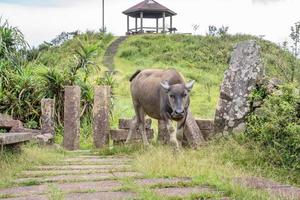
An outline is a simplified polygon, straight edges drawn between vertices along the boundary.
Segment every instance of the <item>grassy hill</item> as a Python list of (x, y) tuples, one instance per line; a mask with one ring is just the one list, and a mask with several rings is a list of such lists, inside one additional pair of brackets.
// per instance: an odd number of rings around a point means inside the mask
[[(223, 75), (228, 66), (232, 50), (237, 43), (247, 40), (256, 40), (261, 47), (262, 59), (265, 69), (267, 75), (285, 80), (289, 78), (290, 70), (289, 68), (293, 63), (292, 55), (275, 44), (269, 41), (263, 40), (254, 36), (246, 35), (226, 35), (221, 37), (205, 36), (179, 35), (144, 35), (140, 36), (131, 36), (121, 45), (115, 58), (115, 63), (117, 74), (113, 76), (114, 82), (114, 111), (113, 126), (116, 126), (119, 118), (126, 118), (134, 116), (129, 89), (129, 78), (137, 69), (152, 68), (174, 68), (181, 72), (187, 81), (191, 79), (196, 80), (196, 84), (191, 94), (191, 108), (195, 116), (203, 118), (213, 118), (219, 94), (219, 88), (223, 79)], [(107, 69), (103, 66), (102, 61), (104, 53), (107, 47), (115, 38), (111, 35), (105, 35), (90, 33), (86, 33), (64, 43), (60, 46), (46, 48), (39, 54), (38, 59), (32, 64), (50, 68), (54, 68), (63, 73), (63, 72), (76, 64), (74, 56), (80, 46), (87, 51), (92, 50), (93, 52), (90, 57), (92, 63), (89, 67), (89, 75), (88, 80), (91, 85), (99, 84), (99, 78), (104, 77), (104, 73)], [(83, 70), (80, 68), (78, 76), (83, 76)], [(299, 72), (296, 80), (300, 80)]]
[[(152, 68), (174, 68), (181, 72), (187, 80), (196, 80), (196, 84), (191, 95), (191, 107), (193, 112), (197, 117), (206, 118), (213, 118), (219, 94), (219, 89), (225, 71), (228, 67), (232, 50), (237, 43), (247, 40), (256, 40), (261, 47), (262, 59), (265, 69), (267, 75), (285, 80), (285, 74), (289, 74), (289, 67), (292, 63), (292, 58), (291, 54), (283, 50), (277, 45), (271, 42), (248, 35), (228, 35), (221, 37), (184, 35), (146, 35), (142, 36), (131, 36), (119, 49), (118, 54), (115, 60), (117, 73), (116, 77), (118, 85), (115, 92), (117, 97), (117, 111), (121, 117), (127, 117), (132, 116), (132, 109), (130, 105), (129, 78), (137, 69)], [(299, 74), (298, 77), (298, 82), (300, 79)]]

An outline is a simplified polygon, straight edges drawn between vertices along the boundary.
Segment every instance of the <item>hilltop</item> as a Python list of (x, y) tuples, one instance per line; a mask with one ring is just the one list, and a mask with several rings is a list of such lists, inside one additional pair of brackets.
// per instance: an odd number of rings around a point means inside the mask
[[(109, 34), (107, 35), (91, 33), (85, 33), (65, 42), (59, 46), (48, 47), (41, 51), (38, 57), (34, 62), (43, 67), (54, 68), (60, 71), (64, 71), (74, 65), (74, 56), (78, 50), (91, 51), (89, 58), (92, 63), (89, 67), (89, 72), (88, 79), (91, 85), (98, 84), (101, 79), (114, 86), (113, 92), (115, 97), (114, 102), (114, 112), (113, 125), (116, 125), (118, 118), (125, 118), (132, 117), (134, 113), (132, 108), (129, 87), (129, 78), (137, 69), (152, 68), (174, 68), (184, 75), (187, 80), (196, 80), (196, 84), (191, 95), (191, 107), (195, 116), (203, 118), (213, 118), (219, 94), (219, 88), (223, 78), (223, 74), (228, 67), (232, 50), (237, 43), (247, 40), (256, 40), (261, 47), (262, 60), (265, 70), (267, 76), (274, 77), (284, 80), (288, 79), (290, 67), (293, 63), (292, 55), (288, 51), (284, 50), (276, 44), (251, 35), (235, 35), (213, 36), (173, 35), (150, 35), (130, 36), (119, 48), (114, 60), (117, 73), (112, 77), (107, 77), (104, 72), (108, 70), (102, 63), (105, 51), (109, 44), (117, 38)], [(83, 70), (80, 68), (78, 76), (83, 76)], [(299, 73), (297, 79), (300, 80)]]

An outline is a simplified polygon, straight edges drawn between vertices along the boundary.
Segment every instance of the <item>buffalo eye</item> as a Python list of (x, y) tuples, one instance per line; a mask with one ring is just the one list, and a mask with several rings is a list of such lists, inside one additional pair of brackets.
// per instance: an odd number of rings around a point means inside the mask
[(182, 96), (182, 97), (186, 97), (187, 95), (185, 92)]
[(176, 97), (174, 95), (170, 95), (170, 98), (174, 99)]

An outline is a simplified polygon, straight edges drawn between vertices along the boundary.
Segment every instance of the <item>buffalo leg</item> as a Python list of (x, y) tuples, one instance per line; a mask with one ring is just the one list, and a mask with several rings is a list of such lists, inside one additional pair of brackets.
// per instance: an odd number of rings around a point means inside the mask
[(179, 138), (180, 143), (182, 143), (184, 135), (184, 129), (185, 123), (185, 119), (182, 120), (177, 122), (177, 131), (176, 133), (177, 137), (177, 141)]
[(145, 113), (142, 107), (138, 105), (138, 106), (135, 107), (136, 113), (137, 123), (139, 127), (139, 131), (142, 137), (143, 142), (145, 146), (148, 146), (149, 144), (146, 134), (145, 127)]
[(144, 111), (142, 107), (140, 107), (138, 113), (138, 114), (139, 130), (142, 137), (143, 143), (146, 146), (150, 145), (149, 144), (146, 133), (145, 126), (145, 115)]
[(167, 124), (168, 131), (170, 135), (170, 142), (173, 146), (175, 150), (178, 150), (179, 148), (179, 144), (177, 139), (176, 132), (174, 128), (171, 120), (169, 120), (168, 119)]

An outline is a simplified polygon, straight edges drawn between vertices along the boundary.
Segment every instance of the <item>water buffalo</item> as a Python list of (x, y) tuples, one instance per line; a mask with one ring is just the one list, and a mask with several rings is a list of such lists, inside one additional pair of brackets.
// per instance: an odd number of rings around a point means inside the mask
[[(182, 135), (190, 102), (189, 94), (193, 86), (195, 81), (185, 82), (181, 75), (174, 69), (161, 70), (159, 69), (148, 69), (144, 70), (139, 70), (130, 78), (131, 84), (131, 94), (136, 115), (132, 122), (126, 143), (129, 143), (133, 132), (138, 128), (141, 134), (144, 145), (149, 145), (145, 131), (145, 115), (158, 120), (164, 120), (166, 123), (168, 131), (170, 135), (170, 142), (177, 150), (179, 147), (178, 141), (176, 135)], [(177, 122), (177, 131), (176, 133), (172, 125), (172, 120)]]

